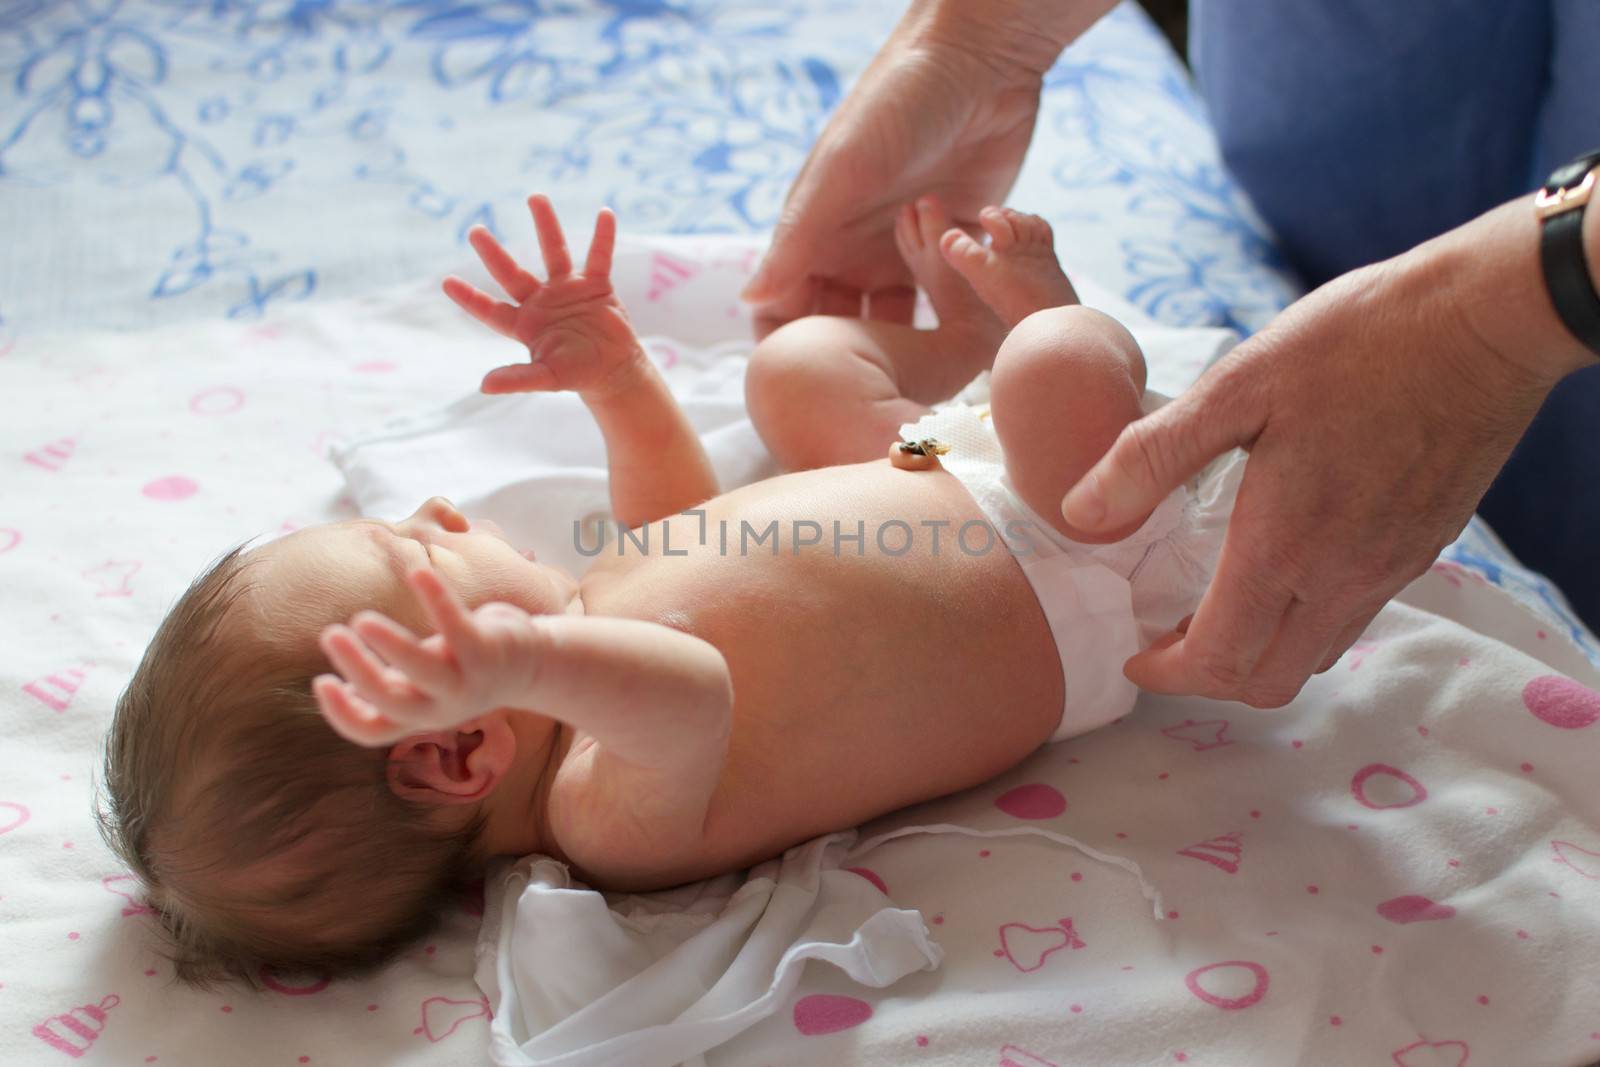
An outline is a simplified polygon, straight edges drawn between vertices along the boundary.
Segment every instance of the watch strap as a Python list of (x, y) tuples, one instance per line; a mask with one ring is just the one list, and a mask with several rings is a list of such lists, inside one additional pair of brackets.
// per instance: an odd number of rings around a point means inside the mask
[(1547, 288), (1558, 315), (1568, 330), (1593, 352), (1600, 354), (1600, 297), (1588, 266), (1583, 243), (1583, 222), (1587, 205), (1600, 181), (1600, 150), (1585, 155), (1556, 171), (1542, 189), (1535, 203), (1542, 225), (1540, 257)]

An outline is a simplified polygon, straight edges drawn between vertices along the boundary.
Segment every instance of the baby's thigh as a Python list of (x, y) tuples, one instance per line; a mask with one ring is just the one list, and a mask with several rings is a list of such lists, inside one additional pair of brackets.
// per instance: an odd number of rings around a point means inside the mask
[(990, 398), (995, 430), (1003, 448), (1009, 478), (1028, 506), (1068, 536), (1076, 536), (1060, 517), (1061, 496), (1107, 451), (1125, 426), (1140, 416), (1146, 375), (1143, 358), (1132, 335), (1110, 316), (1078, 305), (1043, 310), (1027, 317), (1012, 330), (999, 350), (992, 374)]
[(915, 338), (898, 336), (892, 332), (909, 328), (831, 316), (812, 316), (790, 322), (764, 339), (753, 353), (746, 377), (746, 404), (755, 427), (774, 456), (788, 469), (800, 469), (880, 459), (903, 423), (920, 418), (929, 408), (904, 396), (901, 367), (897, 358)]

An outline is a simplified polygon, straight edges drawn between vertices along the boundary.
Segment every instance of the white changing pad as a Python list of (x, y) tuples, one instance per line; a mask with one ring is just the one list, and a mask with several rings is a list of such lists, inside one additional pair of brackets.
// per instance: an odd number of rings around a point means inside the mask
[[(1476, 572), (1445, 561), (1380, 615), (1358, 646), (1283, 711), (1146, 695), (1125, 721), (1042, 751), (993, 784), (880, 819), (846, 863), (899, 909), (916, 908), (946, 955), (942, 966), (873, 990), (838, 968), (810, 967), (782, 1003), (762, 998), (777, 981), (771, 966), (742, 974), (745, 1029), (705, 1053), (708, 1064), (801, 1064), (863, 1062), (1062, 1064), (1385, 1062), (1414, 1067), (1468, 1062), (1580, 1063), (1600, 1049), (1589, 1007), (1600, 985), (1600, 798), (1590, 786), (1600, 708), (1596, 671), (1555, 624)], [(397, 514), (435, 491), (536, 540), (541, 555), (570, 549), (571, 517), (604, 510), (603, 452), (573, 397), (468, 399), (337, 451), (362, 510)], [(499, 1063), (609, 1063), (615, 1048), (668, 1047), (700, 1013), (632, 994), (637, 952), (607, 933), (624, 919), (589, 907), (590, 968), (610, 977), (601, 1007), (547, 1010), (568, 979), (548, 955), (505, 960), (520, 939), (508, 914), (530, 893), (526, 873), (491, 881), (506, 910), (482, 932), (480, 973), (519, 965), (517, 990), (486, 980)], [(759, 475), (758, 444), (738, 408), (738, 347), (658, 338), (649, 346), (693, 414), (725, 480)], [(703, 290), (684, 286), (666, 300), (640, 301), (648, 249), (634, 248), (618, 271), (624, 301), (644, 306), (642, 330), (713, 321), (744, 260), (719, 243), (673, 253), (702, 265)], [(1151, 357), (1151, 386), (1178, 392), (1226, 337), (1166, 332), (1095, 294), (1131, 326)], [(703, 987), (729, 981), (736, 968), (728, 957), (686, 971)], [(558, 499), (567, 525), (514, 525)], [(550, 1040), (566, 1024), (592, 1044)], [(684, 961), (665, 950), (655, 965), (669, 974)], [(668, 895), (651, 906), (675, 914), (684, 903)]]

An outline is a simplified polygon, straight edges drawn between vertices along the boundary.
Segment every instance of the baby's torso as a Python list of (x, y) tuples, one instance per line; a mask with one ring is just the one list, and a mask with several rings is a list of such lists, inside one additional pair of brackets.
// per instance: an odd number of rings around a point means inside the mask
[(728, 663), (736, 696), (730, 753), (711, 812), (705, 854), (675, 860), (670, 880), (690, 879), (753, 861), (803, 839), (986, 780), (1023, 758), (1049, 736), (1061, 717), (1063, 680), (1048, 624), (1021, 569), (960, 483), (941, 471), (900, 471), (883, 461), (782, 476), (722, 495), (704, 505), (704, 515), (680, 515), (646, 528), (647, 547), (630, 540), (604, 548), (582, 582), (586, 612), (651, 620), (692, 633), (719, 648)]

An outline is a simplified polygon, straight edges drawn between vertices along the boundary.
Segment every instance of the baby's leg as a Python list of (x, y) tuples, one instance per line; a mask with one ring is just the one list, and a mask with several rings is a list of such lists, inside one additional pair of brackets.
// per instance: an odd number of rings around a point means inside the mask
[(747, 408), (762, 439), (785, 469), (805, 469), (881, 458), (898, 436), (899, 427), (926, 414), (932, 404), (949, 399), (991, 363), (1007, 327), (941, 255), (940, 238), (952, 225), (938, 202), (926, 199), (903, 209), (896, 225), (896, 241), (918, 284), (927, 292), (940, 323), (935, 331), (918, 330), (895, 323), (834, 316), (812, 316), (789, 323), (764, 339), (753, 354), (746, 381)]
[(1131, 334), (1112, 317), (1080, 305), (1054, 256), (1049, 224), (1036, 217), (1001, 208), (1006, 225), (999, 228), (984, 220), (992, 241), (987, 249), (963, 235), (950, 235), (944, 247), (950, 261), (1011, 328), (996, 357), (991, 376), (991, 412), (1012, 483), (1027, 505), (1062, 533), (1079, 541), (1114, 541), (1134, 531), (1144, 520), (1102, 536), (1086, 537), (1066, 524), (1059, 509), (1063, 495), (1107, 450), (1128, 423), (1140, 417), (1146, 374), (1143, 357)]

